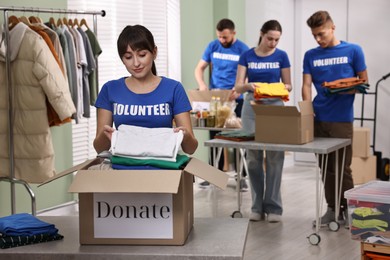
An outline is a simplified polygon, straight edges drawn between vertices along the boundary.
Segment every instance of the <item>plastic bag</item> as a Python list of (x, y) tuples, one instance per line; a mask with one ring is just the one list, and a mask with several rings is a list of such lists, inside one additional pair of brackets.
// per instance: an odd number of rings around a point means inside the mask
[(223, 104), (218, 110), (217, 123), (216, 127), (223, 128), (241, 128), (241, 121), (236, 115), (234, 111), (235, 111), (236, 105), (237, 105), (235, 101), (227, 101), (223, 103)]

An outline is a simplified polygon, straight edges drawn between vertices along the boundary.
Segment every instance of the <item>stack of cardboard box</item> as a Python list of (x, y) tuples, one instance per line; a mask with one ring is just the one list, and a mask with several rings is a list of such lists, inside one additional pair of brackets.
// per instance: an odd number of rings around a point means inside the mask
[(355, 127), (354, 129), (352, 146), (353, 152), (352, 165), (351, 165), (354, 184), (363, 184), (369, 181), (376, 179), (376, 156), (372, 155), (370, 148), (370, 128), (362, 127)]

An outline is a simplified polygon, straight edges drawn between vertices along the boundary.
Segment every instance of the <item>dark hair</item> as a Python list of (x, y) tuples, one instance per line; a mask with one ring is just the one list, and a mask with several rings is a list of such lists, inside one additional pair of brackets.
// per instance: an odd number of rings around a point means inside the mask
[[(156, 47), (152, 33), (145, 27), (141, 25), (136, 25), (132, 26), (128, 25), (122, 31), (119, 36), (117, 41), (117, 45), (118, 53), (121, 59), (126, 52), (129, 45), (134, 51), (141, 50), (147, 50), (153, 53), (155, 47)], [(153, 75), (157, 75), (157, 71), (156, 68), (155, 63), (153, 60), (152, 71)]]
[(308, 26), (313, 29), (313, 28), (317, 28), (324, 25), (325, 24), (330, 21), (331, 22), (333, 23), (333, 21), (331, 17), (327, 11), (318, 11), (316, 12), (308, 18), (307, 23)]
[(228, 29), (234, 31), (235, 27), (235, 25), (233, 21), (229, 19), (225, 18), (223, 19), (221, 19), (218, 23), (216, 27), (217, 30), (221, 32), (222, 31), (226, 29)]
[[(278, 32), (282, 33), (282, 28), (280, 24), (277, 20), (270, 20), (266, 22), (265, 22), (260, 30), (261, 33), (265, 34), (269, 31), (271, 30), (280, 31)], [(258, 42), (258, 46), (261, 42), (262, 36), (261, 38), (261, 35)]]

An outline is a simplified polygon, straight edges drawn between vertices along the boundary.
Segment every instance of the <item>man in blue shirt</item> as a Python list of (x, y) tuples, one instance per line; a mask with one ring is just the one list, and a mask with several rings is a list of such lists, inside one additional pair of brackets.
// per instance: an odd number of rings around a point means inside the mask
[[(314, 133), (315, 137), (349, 138), (352, 139), (353, 135), (353, 105), (355, 93), (327, 95), (324, 87), (321, 86), (322, 83), (341, 79), (354, 77), (368, 81), (367, 69), (363, 52), (360, 46), (358, 45), (338, 40), (334, 34), (335, 26), (328, 12), (324, 11), (318, 11), (311, 16), (306, 22), (311, 29), (312, 34), (319, 46), (310, 50), (305, 53), (303, 64), (303, 77), (302, 94), (303, 100), (312, 100), (312, 84), (314, 84), (317, 94), (314, 98), (313, 103), (315, 116)], [(328, 210), (321, 219), (321, 224), (326, 225), (335, 220), (335, 153), (331, 153), (328, 159), (326, 179), (322, 181), (325, 183), (325, 195), (328, 206)], [(344, 197), (344, 191), (350, 189), (354, 186), (350, 167), (352, 159), (352, 145), (346, 147), (346, 153), (343, 178), (342, 180), (341, 199), (341, 212), (345, 214), (340, 214), (339, 219), (345, 218), (346, 227), (348, 222), (347, 211), (347, 203)], [(342, 162), (342, 152), (339, 152), (340, 157), (338, 162)]]
[[(229, 90), (233, 89), (235, 82), (238, 62), (240, 55), (250, 48), (247, 45), (235, 37), (236, 34), (234, 22), (226, 18), (219, 21), (216, 27), (217, 40), (216, 39), (209, 43), (204, 52), (201, 59), (195, 69), (195, 77), (200, 91), (218, 89)], [(230, 100), (235, 100), (237, 101), (235, 112), (238, 117), (241, 117), (241, 111), (243, 103), (242, 95), (238, 94), (233, 90)], [(227, 150), (225, 149), (224, 155), (221, 159), (219, 165), (219, 169), (224, 170), (228, 167), (227, 157)], [(204, 79), (204, 72), (209, 65), (211, 69), (209, 88)], [(210, 138), (213, 139), (217, 131), (210, 131)]]
[[(229, 90), (233, 89), (235, 82), (238, 62), (240, 55), (249, 49), (247, 45), (235, 37), (235, 26), (232, 20), (226, 19), (221, 19), (216, 26), (216, 33), (218, 38), (209, 43), (204, 53), (195, 70), (195, 78), (201, 91), (211, 89), (222, 89)], [(204, 72), (209, 65), (211, 66), (211, 74), (209, 87), (208, 88), (204, 80)], [(231, 100), (238, 99), (237, 102), (242, 104), (242, 98), (238, 93), (233, 93)], [(240, 116), (240, 113), (236, 115)]]

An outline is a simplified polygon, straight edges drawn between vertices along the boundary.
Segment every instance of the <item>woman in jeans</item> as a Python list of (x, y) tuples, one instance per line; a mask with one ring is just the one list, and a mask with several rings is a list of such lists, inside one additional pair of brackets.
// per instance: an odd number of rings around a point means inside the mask
[[(291, 84), (290, 65), (289, 59), (286, 52), (276, 48), (282, 33), (282, 29), (280, 23), (275, 20), (270, 20), (263, 25), (260, 31), (260, 38), (257, 46), (249, 50), (240, 56), (235, 86), (234, 89), (239, 93), (246, 93), (241, 117), (243, 128), (246, 132), (255, 132), (255, 115), (250, 103), (254, 99), (253, 94), (256, 87), (253, 83), (257, 82), (268, 83), (276, 83), (282, 81), (288, 91), (292, 90)], [(280, 187), (284, 160), (284, 152), (265, 151), (265, 167), (263, 163), (264, 151), (260, 150), (249, 150), (247, 154), (247, 161), (252, 194), (252, 205), (250, 217), (250, 221), (256, 221), (263, 220), (267, 215), (267, 220), (272, 223), (280, 222), (282, 213), (283, 212)], [(266, 98), (257, 103), (264, 105), (284, 106), (283, 101), (278, 98)], [(247, 78), (249, 83), (245, 83)]]

